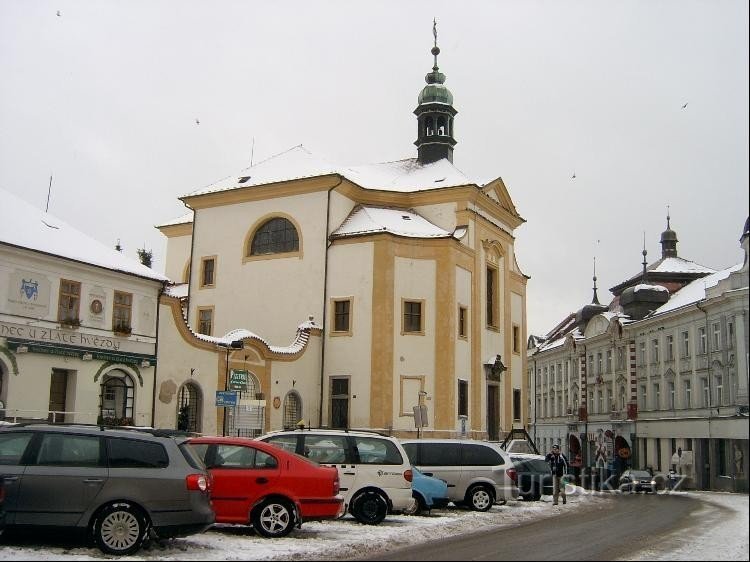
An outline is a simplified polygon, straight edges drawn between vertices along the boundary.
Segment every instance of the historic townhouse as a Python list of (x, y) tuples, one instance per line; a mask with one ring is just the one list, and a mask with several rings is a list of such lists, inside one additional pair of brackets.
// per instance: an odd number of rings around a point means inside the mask
[[(159, 228), (168, 237), (167, 276), (186, 282), (162, 298), (161, 312), (158, 420), (165, 425), (178, 425), (180, 410), (193, 412), (191, 429), (216, 428), (217, 432), (246, 433), (292, 426), (301, 420), (312, 426), (376, 429), (409, 436), (423, 420), (422, 435), (500, 439), (514, 427), (523, 427), (526, 386), (526, 278), (515, 261), (515, 230), (523, 223), (501, 178), (480, 185), (453, 165), (455, 107), (437, 63), (438, 47), (434, 45), (434, 65), (417, 100), (417, 158), (362, 166), (333, 166), (299, 145), (213, 185), (180, 198), (192, 212)], [(239, 406), (215, 408), (214, 393), (237, 388)]]
[(661, 238), (662, 259), (647, 267), (644, 252), (643, 272), (611, 289), (614, 297), (608, 307), (598, 304), (595, 275), (593, 302), (564, 320), (544, 338), (530, 336), (528, 344), (532, 433), (543, 450), (558, 442), (568, 451), (578, 472), (589, 467), (599, 480), (622, 471), (626, 466), (647, 467), (665, 474), (670, 468), (686, 476), (685, 486), (740, 491), (748, 491), (748, 222), (740, 240), (745, 254), (743, 263), (717, 272), (677, 256), (677, 235), (668, 225)]
[(90, 238), (49, 214), (41, 211), (6, 191), (0, 190), (0, 358), (0, 414), (11, 420), (46, 419), (71, 422), (151, 425), (153, 420), (158, 298), (167, 278)]

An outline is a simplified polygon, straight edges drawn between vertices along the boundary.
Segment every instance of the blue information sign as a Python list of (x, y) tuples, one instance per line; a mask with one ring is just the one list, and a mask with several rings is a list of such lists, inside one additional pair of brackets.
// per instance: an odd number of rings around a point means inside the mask
[(233, 407), (237, 406), (238, 398), (238, 393), (234, 391), (216, 391), (216, 407)]

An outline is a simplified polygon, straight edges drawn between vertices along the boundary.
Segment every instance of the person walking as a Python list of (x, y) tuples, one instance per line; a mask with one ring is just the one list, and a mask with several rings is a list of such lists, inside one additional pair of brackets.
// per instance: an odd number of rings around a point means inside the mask
[(560, 451), (559, 445), (556, 444), (552, 446), (551, 452), (546, 455), (545, 460), (549, 465), (553, 481), (553, 506), (558, 504), (558, 498), (562, 495), (562, 502), (566, 505), (565, 482), (561, 479), (567, 474), (569, 465), (567, 459)]

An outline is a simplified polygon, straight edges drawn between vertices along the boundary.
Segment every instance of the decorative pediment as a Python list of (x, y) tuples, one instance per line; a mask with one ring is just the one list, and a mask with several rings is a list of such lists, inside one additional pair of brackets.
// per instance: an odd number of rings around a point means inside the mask
[(618, 375), (615, 380), (615, 383), (620, 385), (625, 384), (627, 384), (628, 381), (626, 377), (622, 374), (618, 374)]
[(515, 217), (520, 218), (510, 195), (501, 177), (486, 184), (482, 189), (482, 192)]
[(674, 380), (676, 374), (673, 369), (669, 368), (664, 374), (664, 378), (668, 380)]
[(604, 317), (600, 315), (597, 315), (590, 320), (587, 325), (585, 331), (585, 337), (590, 338), (607, 332), (611, 323)]

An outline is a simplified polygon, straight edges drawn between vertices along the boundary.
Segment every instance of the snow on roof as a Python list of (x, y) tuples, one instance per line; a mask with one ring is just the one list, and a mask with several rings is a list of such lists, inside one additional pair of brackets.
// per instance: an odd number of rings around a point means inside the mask
[(663, 273), (713, 273), (715, 270), (685, 259), (678, 257), (668, 257), (652, 264), (652, 266), (647, 268), (647, 271)]
[(466, 185), (478, 185), (445, 158), (429, 164), (420, 164), (416, 158), (412, 158), (398, 161), (358, 166), (352, 166), (340, 169), (339, 173), (351, 181), (367, 189), (401, 192), (412, 192)]
[(272, 353), (289, 355), (293, 355), (304, 349), (309, 339), (310, 330), (319, 327), (313, 320), (309, 319), (298, 326), (295, 338), (291, 344), (287, 346), (272, 346), (265, 339), (251, 331), (244, 329), (236, 329), (229, 332), (222, 337), (209, 336), (193, 332), (194, 336), (204, 341), (222, 346), (230, 346), (233, 341), (249, 339), (258, 341), (265, 345)]
[(188, 224), (193, 222), (193, 215), (194, 213), (191, 209), (191, 211), (177, 218), (167, 222), (155, 226), (158, 228), (183, 224)]
[(467, 177), (447, 159), (427, 164), (421, 164), (415, 158), (383, 163), (354, 166), (344, 166), (336, 165), (314, 155), (301, 145), (298, 145), (215, 183), (187, 194), (187, 197), (279, 182), (333, 174), (338, 174), (366, 189), (402, 192), (412, 192), (465, 185), (480, 185)]
[(169, 279), (148, 267), (97, 241), (50, 214), (46, 213), (7, 191), (0, 188), (0, 243), (3, 243), (129, 274), (160, 281), (166, 281)]
[(165, 289), (164, 293), (169, 296), (172, 296), (178, 298), (188, 298), (189, 283), (182, 283), (180, 284), (176, 284), (168, 285)]
[(435, 238), (450, 237), (451, 233), (438, 227), (414, 212), (400, 209), (365, 206), (357, 206), (342, 224), (331, 236), (336, 238), (383, 232), (388, 232), (395, 235), (418, 238)]
[(716, 285), (722, 280), (727, 278), (732, 272), (740, 270), (743, 264), (736, 264), (736, 265), (726, 269), (718, 271), (709, 275), (693, 281), (685, 286), (672, 296), (669, 301), (654, 311), (652, 317), (661, 314), (698, 302), (706, 298), (706, 290)]
[(659, 285), (645, 284), (638, 284), (633, 287), (634, 292), (645, 290), (655, 291), (662, 292), (669, 292), (667, 288), (663, 286)]

